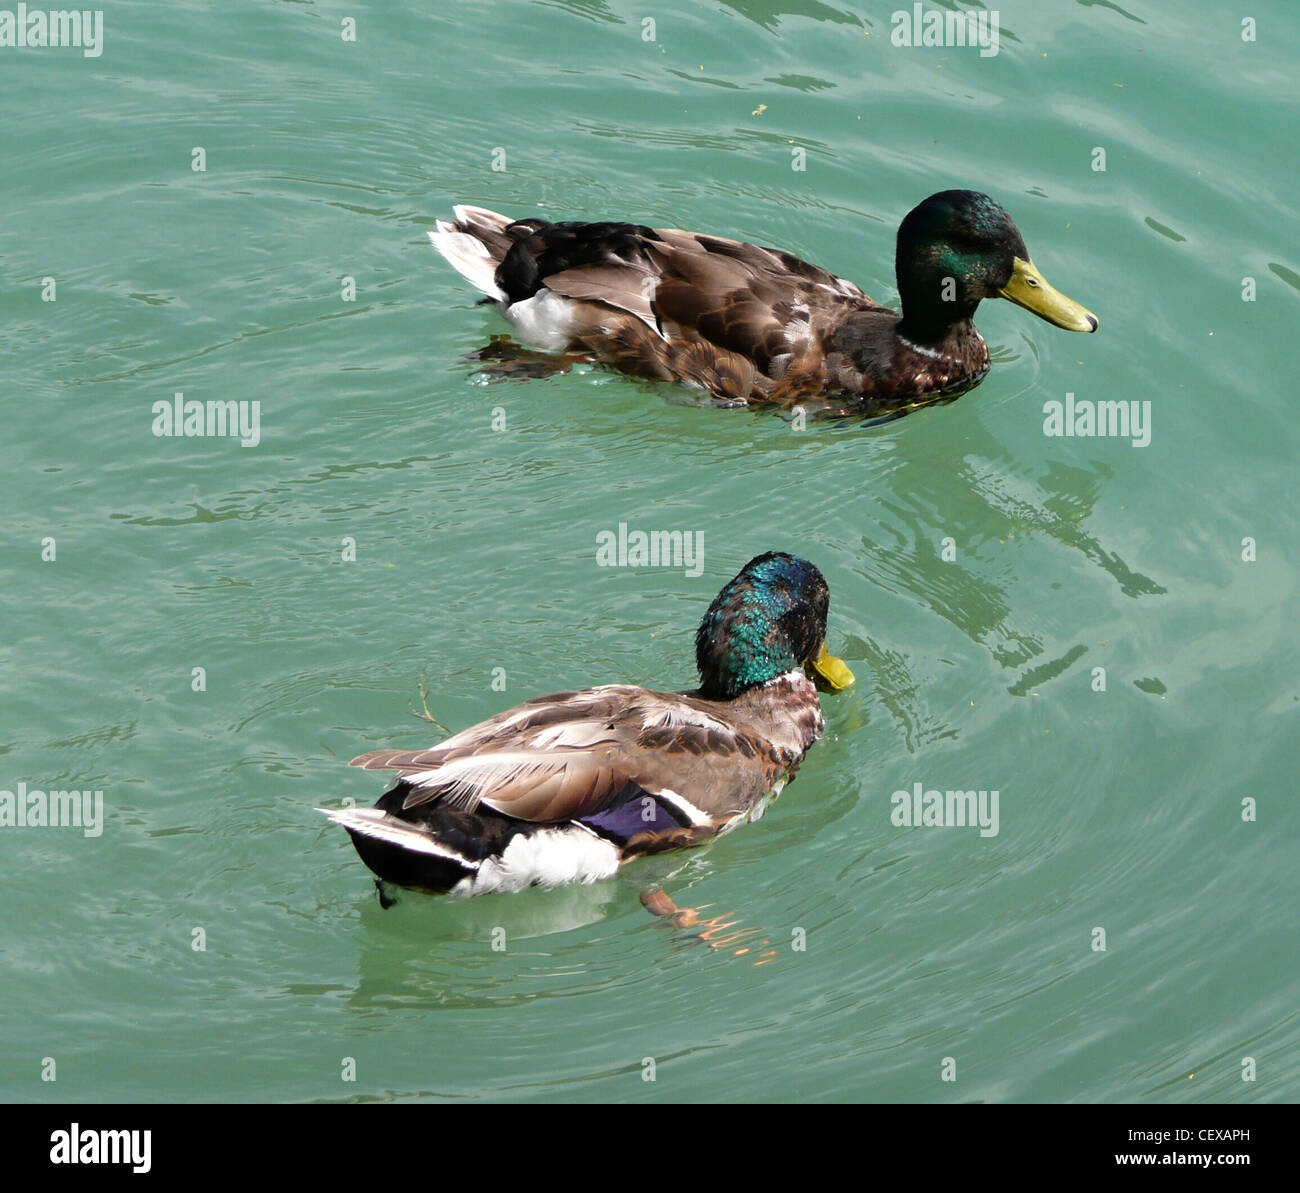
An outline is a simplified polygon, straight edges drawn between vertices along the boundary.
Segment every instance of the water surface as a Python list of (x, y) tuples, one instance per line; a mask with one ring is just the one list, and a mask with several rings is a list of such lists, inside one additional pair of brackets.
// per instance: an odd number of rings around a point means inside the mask
[[(330, 4), (112, 4), (102, 52), (1, 49), (8, 215), (0, 230), (5, 449), (0, 787), (103, 789), (105, 828), (0, 831), (7, 911), (0, 939), (0, 1095), (18, 1100), (487, 1100), (1278, 1101), (1297, 1097), (1296, 831), (1297, 653), (1294, 336), (1300, 280), (1295, 240), (1295, 28), (1285, 4), (1256, 4), (1257, 41), (1215, 3), (1001, 3), (1001, 51), (892, 46), (889, 5), (754, 0), (656, 9), (599, 0), (400, 6), (359, 1), (352, 44)], [(631, 219), (779, 244), (892, 301), (896, 223), (924, 195), (953, 185), (989, 191), (1012, 212), (1046, 277), (1100, 315), (1100, 335), (1070, 336), (1003, 302), (979, 310), (995, 369), (971, 395), (884, 426), (792, 425), (769, 413), (703, 409), (680, 392), (590, 371), (509, 386), (477, 386), (463, 358), (503, 327), (428, 246), (425, 232), (459, 200), (523, 217)], [(435, 716), (456, 730), (538, 692), (613, 680), (688, 686), (694, 625), (722, 581), (766, 549), (798, 551), (829, 577), (832, 644), (858, 672), (857, 689), (826, 704), (829, 733), (764, 820), (696, 853), (640, 864), (601, 886), (459, 902), (412, 897), (384, 913), (346, 837), (311, 809), (379, 796), (383, 780), (345, 766), (363, 749), (428, 745), (438, 733), (407, 714), (425, 674)], [(154, 437), (152, 405), (176, 394), (261, 402), (260, 443)], [(914, 785), (1000, 791), (1000, 832), (895, 827), (889, 797)], [(1043, 404), (1066, 396), (1151, 401), (1152, 442), (1045, 437)], [(704, 534), (704, 572), (596, 567), (596, 535), (619, 525)], [(713, 949), (646, 916), (637, 893), (649, 881), (754, 935)]]

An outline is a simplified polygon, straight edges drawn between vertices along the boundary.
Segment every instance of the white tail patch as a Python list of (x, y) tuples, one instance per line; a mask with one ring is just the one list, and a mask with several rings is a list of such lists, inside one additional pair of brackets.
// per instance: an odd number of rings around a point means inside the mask
[(377, 809), (316, 809), (332, 821), (353, 832), (394, 845), (410, 852), (426, 854), (450, 860), (469, 870), (477, 870), (480, 863), (469, 859), (437, 841), (426, 832), (415, 826), (406, 824)]
[(620, 863), (619, 851), (612, 843), (575, 824), (561, 828), (546, 829), (513, 838), (499, 858), (485, 858), (476, 874), (466, 876), (450, 891), (454, 895), (475, 895), (499, 891), (518, 891), (533, 885), (550, 887), (575, 883), (589, 884), (616, 874)]
[(453, 206), (453, 212), (457, 221), (472, 227), (481, 226), (489, 230), (500, 232), (513, 221), (508, 217), (487, 209), (462, 204)]
[(530, 298), (511, 305), (503, 312), (515, 327), (521, 340), (530, 346), (549, 351), (562, 351), (570, 346), (575, 322), (573, 315), (573, 301), (554, 292), (544, 286)]
[(498, 301), (505, 301), (506, 295), (495, 283), (495, 272), (497, 264), (492, 258), (486, 245), (472, 234), (455, 230), (454, 225), (439, 219), (436, 231), (429, 232), (429, 237), (433, 245), (463, 277), (484, 294)]

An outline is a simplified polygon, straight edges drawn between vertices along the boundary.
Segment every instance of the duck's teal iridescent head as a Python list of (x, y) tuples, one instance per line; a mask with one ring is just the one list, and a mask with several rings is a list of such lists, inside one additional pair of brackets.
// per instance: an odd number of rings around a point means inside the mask
[(971, 318), (981, 299), (1003, 297), (1068, 331), (1095, 332), (1100, 324), (1092, 313), (1048, 284), (1033, 264), (1018, 228), (1004, 209), (985, 193), (952, 189), (931, 195), (904, 217), (897, 237), (896, 274), (903, 315), (900, 331), (907, 338), (922, 344), (940, 342), (955, 323)]
[(855, 682), (852, 673), (842, 661), (827, 654), (825, 642), (830, 591), (820, 571), (812, 563), (784, 553), (770, 552), (752, 559), (718, 594), (701, 623), (696, 636), (696, 658), (701, 677), (700, 695), (712, 699), (733, 699), (745, 691), (800, 667), (820, 686), (839, 691)]

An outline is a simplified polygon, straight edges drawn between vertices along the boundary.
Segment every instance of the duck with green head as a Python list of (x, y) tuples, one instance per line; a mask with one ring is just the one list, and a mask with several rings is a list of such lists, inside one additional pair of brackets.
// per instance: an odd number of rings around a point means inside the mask
[(642, 377), (682, 382), (703, 390), (721, 404), (792, 404), (820, 398), (839, 413), (893, 409), (957, 395), (979, 384), (990, 368), (988, 348), (972, 320), (982, 300), (1003, 297), (1066, 331), (1095, 332), (1096, 316), (1046, 283), (1009, 214), (988, 195), (966, 189), (934, 193), (907, 214), (898, 231), (895, 268), (901, 312), (876, 304), (854, 284), (788, 253), (714, 236), (624, 223), (517, 221), (481, 208), (457, 206), (453, 221), (439, 221), (431, 240), (448, 261), (494, 303), (526, 344), (555, 353), (556, 369), (590, 359)]
[(713, 601), (695, 636), (700, 685), (689, 692), (667, 693), (621, 684), (538, 697), (463, 731), (429, 750), (376, 750), (352, 760), (356, 767), (397, 771), (396, 782), (371, 809), (320, 809), (349, 832), (359, 855), (380, 880), (381, 899), (387, 902), (384, 883), (428, 892), (467, 895), (603, 879), (633, 857), (702, 843), (754, 817), (789, 778), (824, 726), (816, 685), (839, 691), (855, 682), (849, 667), (826, 651), (829, 588), (816, 566), (786, 553), (769, 553), (751, 560)]

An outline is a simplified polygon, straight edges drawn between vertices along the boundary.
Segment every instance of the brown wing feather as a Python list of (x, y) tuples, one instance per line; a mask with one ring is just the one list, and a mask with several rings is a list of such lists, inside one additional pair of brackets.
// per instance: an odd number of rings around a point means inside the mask
[(541, 220), (518, 221), (473, 207), (457, 207), (455, 221), (443, 228), (475, 237), (486, 249), (500, 286), (504, 270), (519, 288), (512, 301), (532, 295), (542, 283), (572, 301), (572, 351), (648, 379), (694, 383), (725, 404), (814, 402), (829, 413), (883, 412), (959, 394), (979, 383), (989, 369), (988, 347), (969, 321), (954, 327), (945, 343), (920, 351), (897, 335), (899, 314), (875, 303), (854, 284), (784, 251), (710, 235), (621, 223), (552, 224)]
[(789, 391), (792, 382), (817, 388), (825, 377), (826, 341), (850, 315), (877, 308), (856, 286), (790, 254), (729, 239), (668, 229), (656, 231), (657, 241), (639, 236), (626, 241), (622, 256), (606, 255), (601, 261), (570, 268), (543, 279), (548, 288), (581, 302), (574, 310), (576, 343), (607, 364), (656, 380), (677, 379), (695, 383), (719, 399), (736, 402), (765, 397), (778, 385)]
[(643, 793), (679, 795), (707, 817), (727, 818), (758, 800), (802, 748), (776, 747), (757, 732), (725, 722), (697, 698), (623, 686), (614, 686), (536, 699), (478, 725), (427, 751), (375, 751), (353, 760), (366, 769), (396, 769), (411, 787), (403, 806), (408, 809), (434, 800), (470, 809), (481, 803), (511, 817), (533, 821), (563, 821), (597, 813)]
[(647, 296), (654, 290), (655, 275), (646, 267), (632, 263), (616, 263), (581, 267), (548, 276), (545, 280), (546, 287), (561, 295), (575, 299), (594, 300), (636, 316), (657, 336), (661, 335), (658, 319)]

